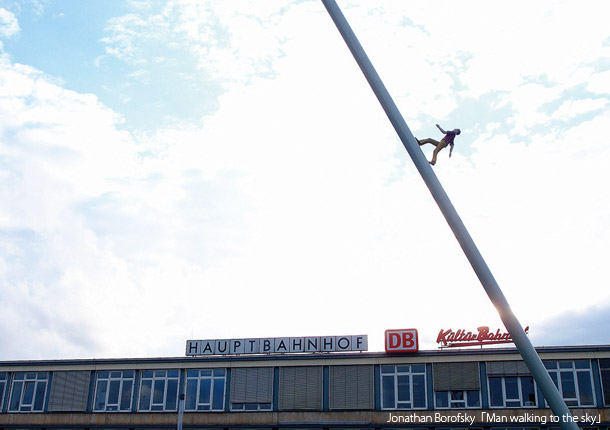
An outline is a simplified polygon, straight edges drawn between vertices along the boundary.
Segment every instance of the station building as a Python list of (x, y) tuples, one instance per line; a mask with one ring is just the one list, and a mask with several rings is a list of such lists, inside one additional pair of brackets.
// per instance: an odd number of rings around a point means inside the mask
[[(445, 348), (436, 350), (408, 350), (396, 352), (367, 352), (354, 343), (346, 349), (337, 351), (340, 340), (337, 336), (333, 352), (255, 352), (219, 353), (205, 350), (206, 341), (188, 341), (186, 357), (17, 361), (0, 361), (0, 429), (270, 429), (380, 429), (403, 428), (430, 429), (468, 428), (473, 429), (532, 429), (559, 428), (558, 417), (553, 416), (534, 380), (514, 347)], [(610, 345), (588, 346), (540, 347), (537, 351), (581, 428), (607, 430), (610, 425)], [(238, 349), (248, 340), (231, 344)]]

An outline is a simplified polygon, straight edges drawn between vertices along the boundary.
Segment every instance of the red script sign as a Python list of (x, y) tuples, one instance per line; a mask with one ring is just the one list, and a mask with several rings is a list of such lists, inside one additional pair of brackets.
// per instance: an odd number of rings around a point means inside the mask
[[(502, 333), (499, 328), (494, 332), (490, 331), (489, 327), (485, 326), (477, 327), (477, 332), (472, 332), (461, 329), (454, 331), (451, 329), (445, 330), (441, 329), (437, 337), (437, 343), (439, 343), (441, 348), (446, 347), (456, 347), (482, 345), (508, 343), (512, 343), (513, 341), (509, 333)], [(530, 327), (527, 327), (523, 330), (528, 333)]]

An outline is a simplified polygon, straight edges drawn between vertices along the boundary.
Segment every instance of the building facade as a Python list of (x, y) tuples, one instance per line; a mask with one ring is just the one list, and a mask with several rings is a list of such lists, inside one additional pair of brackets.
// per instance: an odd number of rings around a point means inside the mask
[[(364, 352), (351, 352), (180, 357), (170, 358), (70, 360), (0, 362), (0, 429), (89, 429), (114, 428), (150, 429), (191, 428), (331, 429), (436, 428), (516, 429), (525, 428), (559, 428), (559, 417), (553, 416), (533, 378), (515, 348), (445, 349), (396, 354)], [(547, 369), (581, 427), (607, 430), (610, 425), (610, 346), (585, 346), (581, 347), (546, 347), (537, 349)]]

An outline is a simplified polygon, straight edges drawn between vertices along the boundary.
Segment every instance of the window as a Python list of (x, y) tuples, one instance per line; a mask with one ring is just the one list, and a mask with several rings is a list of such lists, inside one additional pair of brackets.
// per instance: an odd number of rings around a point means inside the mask
[(47, 409), (48, 412), (85, 412), (87, 408), (91, 376), (91, 372), (87, 370), (83, 371), (54, 371), (52, 381), (50, 385), (50, 391)]
[(309, 366), (295, 367), (279, 367), (278, 406), (279, 411), (294, 410), (322, 410), (323, 406), (323, 370), (322, 366)]
[(232, 369), (231, 382), (231, 390), (230, 394), (231, 410), (240, 411), (249, 411), (272, 410), (273, 376), (273, 368), (269, 367), (259, 368), (236, 368)]
[(567, 360), (565, 361), (545, 361), (544, 363), (550, 375), (566, 403), (567, 406), (595, 406), (595, 401), (593, 391), (591, 365), (590, 360), (577, 360), (575, 361)]
[(333, 365), (329, 367), (329, 408), (332, 410), (371, 410), (375, 408), (374, 389), (374, 366), (370, 365)]
[(413, 365), (381, 366), (382, 409), (409, 409), (426, 408), (426, 373), (425, 364), (415, 364)]
[(440, 409), (447, 408), (481, 408), (479, 362), (448, 362), (446, 363), (433, 363), (433, 383), (435, 394), (435, 407)]
[(9, 412), (43, 412), (48, 382), (48, 372), (18, 372), (14, 374), (9, 405)]
[(481, 408), (480, 391), (476, 390), (451, 390), (449, 391), (435, 391), (435, 402), (436, 408), (442, 409), (443, 408)]
[(134, 370), (128, 370), (126, 371), (100, 371), (97, 373), (94, 405), (94, 411), (130, 411), (133, 392), (134, 380)]
[(504, 376), (500, 377), (489, 377), (489, 387), (490, 407), (534, 407), (537, 405), (536, 392), (534, 382), (532, 376)]
[(186, 389), (186, 399), (185, 410), (190, 411), (223, 411), (225, 407), (226, 369), (202, 369), (200, 370), (187, 370)]
[(139, 394), (138, 411), (177, 411), (177, 403), (179, 375), (179, 370), (143, 370), (141, 373), (141, 378)]

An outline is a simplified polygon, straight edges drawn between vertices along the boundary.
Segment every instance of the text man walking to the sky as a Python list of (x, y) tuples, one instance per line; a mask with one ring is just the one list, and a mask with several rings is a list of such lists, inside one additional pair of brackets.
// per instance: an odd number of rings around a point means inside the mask
[(441, 128), (437, 123), (436, 127), (445, 135), (440, 142), (430, 138), (422, 139), (423, 140), (416, 139), (420, 146), (429, 143), (433, 144), (436, 148), (434, 149), (432, 159), (430, 162), (431, 165), (435, 165), (436, 163), (438, 153), (444, 148), (448, 145), (450, 145), (450, 149), (449, 158), (453, 150), (455, 136), (459, 135), (462, 131), (459, 129), (455, 129), (451, 131), (446, 131)]

